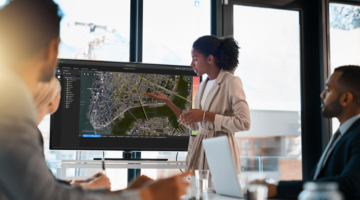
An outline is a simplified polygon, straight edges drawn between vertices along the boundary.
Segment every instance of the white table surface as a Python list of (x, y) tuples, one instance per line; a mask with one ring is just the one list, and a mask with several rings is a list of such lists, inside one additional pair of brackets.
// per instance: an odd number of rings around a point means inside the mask
[[(202, 198), (200, 199), (205, 200), (232, 200), (241, 199), (239, 198), (235, 198), (219, 195), (212, 193), (208, 193), (204, 195), (203, 193), (201, 196)], [(187, 196), (185, 196), (181, 199), (183, 200), (187, 200), (190, 198)], [(190, 199), (192, 200), (198, 200), (194, 197), (192, 198)]]
[[(106, 169), (111, 168), (115, 168), (122, 169), (120, 168), (135, 169), (184, 169), (186, 168), (185, 161), (149, 161), (139, 160), (141, 161), (135, 160), (105, 160), (105, 165)], [(67, 177), (67, 169), (72, 168), (87, 168), (102, 169), (102, 161), (100, 160), (62, 160), (61, 163), (61, 168), (62, 169), (57, 172), (57, 178), (66, 179)]]
[[(239, 198), (231, 197), (220, 195), (213, 193), (206, 193), (205, 195), (203, 194), (201, 195), (202, 199), (200, 200), (240, 200), (238, 199), (246, 200), (243, 198)], [(189, 200), (189, 197), (187, 196), (185, 196), (181, 199), (184, 200)], [(190, 199), (192, 200), (198, 200), (194, 197), (192, 198)], [(278, 200), (276, 199), (270, 199), (273, 200)]]

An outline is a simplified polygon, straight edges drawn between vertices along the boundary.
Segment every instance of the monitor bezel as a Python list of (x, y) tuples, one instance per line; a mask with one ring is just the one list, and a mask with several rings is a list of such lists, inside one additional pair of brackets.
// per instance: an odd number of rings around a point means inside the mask
[[(149, 68), (153, 67), (172, 68), (192, 68), (191, 66), (175, 65), (158, 64), (150, 63), (125, 62), (101, 61), (85, 60), (63, 59), (59, 59), (58, 62), (59, 65), (65, 64), (78, 65), (87, 65), (98, 66), (102, 65), (103, 66), (116, 67), (120, 67)], [(73, 147), (69, 148), (63, 147), (54, 147), (52, 144), (54, 124), (54, 115), (50, 115), (50, 125), (49, 148), (51, 150), (65, 150), (98, 151), (188, 151), (188, 145), (183, 148), (141, 148), (137, 147), (131, 148), (120, 148), (122, 147), (114, 148), (105, 148), (107, 147), (99, 148), (93, 148), (81, 147), (77, 148)], [(189, 76), (196, 75), (193, 70), (189, 71)], [(190, 137), (194, 137), (194, 135), (188, 137), (188, 142), (190, 139)], [(202, 81), (202, 77), (200, 75), (200, 82)], [(190, 74), (191, 71), (194, 74)]]

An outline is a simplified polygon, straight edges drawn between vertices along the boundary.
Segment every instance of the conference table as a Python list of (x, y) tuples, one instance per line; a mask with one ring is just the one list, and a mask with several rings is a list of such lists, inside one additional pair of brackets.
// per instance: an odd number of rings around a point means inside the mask
[[(190, 198), (189, 197), (188, 195), (182, 197), (182, 200), (237, 200), (241, 199), (246, 200), (243, 198), (238, 198), (225, 196), (214, 193), (204, 193), (200, 195), (201, 198), (200, 199), (198, 195), (198, 198), (197, 198), (194, 196)], [(270, 199), (273, 200), (278, 200), (276, 199)]]
[[(238, 199), (240, 198), (236, 198), (224, 196), (212, 193), (207, 193), (204, 195), (205, 194), (198, 195), (198, 197), (195, 196), (194, 196), (190, 198), (188, 197), (190, 196), (185, 196), (181, 199), (184, 200), (233, 200)], [(199, 197), (200, 196), (200, 199)]]
[(187, 196), (185, 196), (181, 199), (184, 200), (234, 200), (239, 199), (241, 198), (236, 198), (224, 196), (212, 193), (205, 195), (201, 195), (201, 198), (198, 198), (194, 197), (190, 198)]

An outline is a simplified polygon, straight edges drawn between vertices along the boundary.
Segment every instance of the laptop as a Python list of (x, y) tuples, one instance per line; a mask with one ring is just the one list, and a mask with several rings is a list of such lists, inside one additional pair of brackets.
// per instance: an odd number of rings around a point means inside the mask
[(212, 182), (214, 183), (215, 189), (217, 194), (235, 197), (244, 198), (238, 178), (236, 168), (233, 160), (229, 142), (227, 136), (218, 137), (209, 139), (202, 140), (210, 170), (212, 178)]

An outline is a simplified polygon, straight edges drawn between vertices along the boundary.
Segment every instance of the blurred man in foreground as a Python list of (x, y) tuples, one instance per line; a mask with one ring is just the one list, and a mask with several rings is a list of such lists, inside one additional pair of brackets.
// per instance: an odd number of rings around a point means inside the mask
[(188, 173), (154, 182), (149, 184), (147, 179), (141, 178), (127, 190), (115, 192), (108, 192), (104, 190), (89, 191), (78, 187), (72, 188), (64, 184), (57, 182), (48, 169), (44, 160), (38, 136), (37, 123), (37, 114), (33, 99), (33, 95), (39, 82), (49, 82), (53, 76), (57, 62), (58, 48), (60, 42), (59, 29), (61, 14), (57, 5), (51, 0), (13, 0), (0, 11), (0, 133), (0, 199), (31, 200), (64, 200), (96, 199), (111, 200), (115, 199), (126, 200), (160, 200), (179, 199), (184, 194), (189, 183), (184, 182), (184, 177), (188, 176)]
[[(333, 136), (319, 161), (307, 181), (322, 182), (337, 182), (341, 191), (348, 200), (360, 199), (360, 110), (360, 66), (343, 66), (335, 69), (335, 71), (327, 80), (325, 89), (321, 95), (322, 103), (322, 115), (326, 118), (337, 118), (341, 124), (339, 128)], [(278, 186), (268, 184), (268, 197), (274, 197), (288, 199), (297, 199), (297, 197), (302, 190), (303, 185), (306, 181), (281, 181)]]

